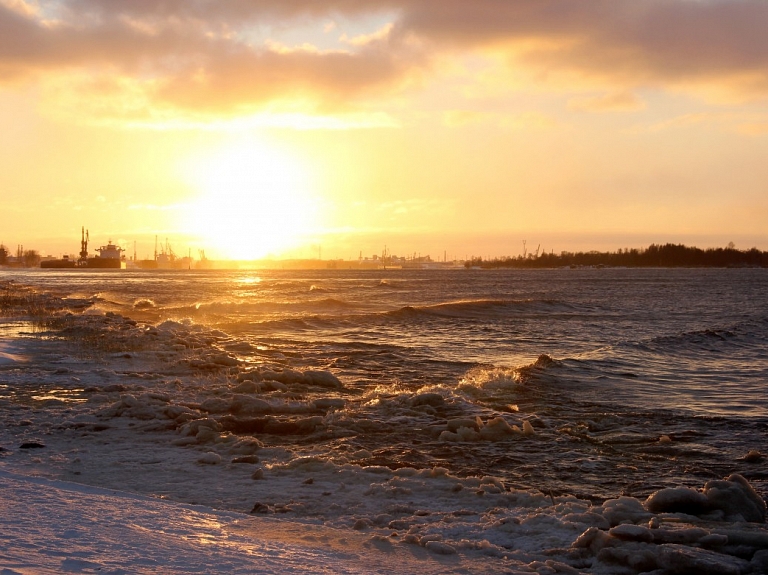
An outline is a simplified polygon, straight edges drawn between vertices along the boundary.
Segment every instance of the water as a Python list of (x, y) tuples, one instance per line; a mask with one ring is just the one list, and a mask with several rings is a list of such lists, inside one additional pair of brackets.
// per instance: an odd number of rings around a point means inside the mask
[[(460, 474), (492, 474), (514, 485), (599, 500), (620, 494), (645, 495), (660, 487), (684, 484), (697, 487), (704, 481), (739, 471), (764, 493), (768, 478), (766, 458), (746, 462), (744, 457), (750, 450), (768, 451), (768, 269), (571, 269), (565, 270), (207, 271), (203, 272), (33, 271), (13, 273), (13, 279), (69, 297), (94, 298), (97, 308), (153, 323), (171, 320), (208, 326), (229, 334), (227, 349), (251, 364), (270, 362), (299, 369), (329, 369), (344, 382), (347, 407), (335, 423), (350, 433), (320, 436), (276, 437), (269, 441), (289, 447), (297, 456), (310, 454), (367, 465), (426, 467), (440, 465)], [(441, 440), (435, 430), (456, 418), (489, 420), (499, 416), (517, 426), (528, 420), (537, 432), (533, 438), (459, 442)], [(423, 392), (441, 393), (445, 404), (418, 406), (412, 398)]]

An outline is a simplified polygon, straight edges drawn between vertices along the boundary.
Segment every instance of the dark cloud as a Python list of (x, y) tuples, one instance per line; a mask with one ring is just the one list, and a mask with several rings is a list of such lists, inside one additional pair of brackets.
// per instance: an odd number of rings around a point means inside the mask
[(532, 66), (634, 78), (641, 82), (663, 82), (690, 79), (702, 79), (750, 73), (767, 74), (768, 64), (768, 2), (761, 0), (574, 0), (475, 0), (471, 4), (457, 0), (446, 0), (438, 5), (414, 2), (404, 13), (399, 25), (402, 31), (432, 40), (435, 44), (466, 48), (529, 42), (523, 49), (521, 61)]
[[(156, 80), (148, 95), (166, 106), (215, 111), (253, 107), (289, 96), (338, 107), (368, 95), (388, 93), (416, 73), (428, 71), (432, 57), (491, 48), (508, 52), (511, 64), (541, 71), (562, 71), (597, 77), (626, 86), (736, 82), (731, 88), (768, 94), (768, 2), (757, 0), (439, 0), (410, 1), (342, 0), (322, 2), (311, 0), (109, 0), (62, 0), (53, 23), (25, 16), (0, 3), (0, 82), (53, 71), (100, 70)], [(336, 17), (358, 18), (373, 13), (395, 14), (396, 21), (391, 34), (345, 51), (277, 50), (267, 46), (249, 44), (244, 29), (259, 24), (287, 26)]]

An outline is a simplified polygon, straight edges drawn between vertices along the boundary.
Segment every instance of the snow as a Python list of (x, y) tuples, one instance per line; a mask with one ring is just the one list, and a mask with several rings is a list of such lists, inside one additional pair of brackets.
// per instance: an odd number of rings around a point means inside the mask
[(255, 517), (198, 506), (178, 504), (128, 493), (0, 471), (0, 541), (0, 571), (3, 575), (77, 573), (136, 574), (239, 573), (404, 573), (420, 571), (429, 574), (472, 568), (471, 563), (455, 558), (448, 560), (413, 547), (409, 553), (394, 553), (393, 545), (371, 541), (363, 535), (348, 531), (269, 518)]
[[(379, 430), (381, 423), (345, 411), (354, 398), (344, 395), (343, 383), (328, 371), (291, 369), (244, 360), (225, 348), (234, 346), (226, 334), (169, 320), (157, 326), (91, 310), (89, 314), (69, 314), (52, 332), (18, 334), (0, 347), (0, 574), (33, 573), (467, 573), (761, 573), (766, 563), (765, 500), (739, 475), (708, 482), (701, 490), (682, 488), (660, 490), (644, 502), (626, 495), (599, 504), (569, 496), (516, 489), (491, 476), (457, 477), (440, 467), (421, 469), (360, 464), (364, 451), (329, 456), (329, 450), (352, 431)], [(522, 428), (501, 418), (457, 418), (435, 427), (432, 434), (449, 442), (490, 442), (512, 436), (522, 441), (536, 437), (539, 421), (520, 421)], [(419, 417), (411, 414), (414, 407), (431, 408), (445, 400), (439, 392), (422, 392), (406, 397), (370, 400), (392, 408), (391, 425), (405, 428)], [(262, 433), (290, 439), (270, 445), (258, 438)]]

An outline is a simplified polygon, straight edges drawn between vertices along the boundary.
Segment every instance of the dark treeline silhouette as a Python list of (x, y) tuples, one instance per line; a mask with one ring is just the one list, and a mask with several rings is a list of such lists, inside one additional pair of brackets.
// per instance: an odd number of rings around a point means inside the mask
[(577, 266), (654, 267), (768, 267), (768, 253), (755, 248), (745, 251), (735, 249), (732, 244), (725, 248), (715, 248), (703, 249), (667, 243), (663, 245), (652, 244), (647, 249), (620, 249), (615, 252), (571, 252), (531, 254), (524, 256), (489, 259), (473, 258), (465, 263), (467, 267), (477, 266), (487, 268), (505, 267), (520, 268), (553, 268)]

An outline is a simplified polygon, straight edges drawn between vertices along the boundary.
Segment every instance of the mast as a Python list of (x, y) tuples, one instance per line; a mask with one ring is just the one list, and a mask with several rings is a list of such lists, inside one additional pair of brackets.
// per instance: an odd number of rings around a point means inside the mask
[(81, 230), (81, 241), (80, 262), (84, 264), (87, 260), (88, 254), (88, 248), (89, 232), (86, 231), (83, 226)]

